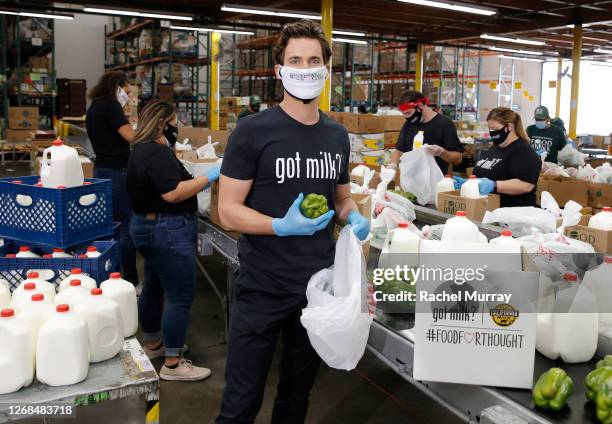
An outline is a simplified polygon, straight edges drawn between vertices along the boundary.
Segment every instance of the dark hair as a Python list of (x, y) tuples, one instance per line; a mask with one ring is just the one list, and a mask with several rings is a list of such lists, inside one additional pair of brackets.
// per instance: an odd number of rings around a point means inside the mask
[(127, 80), (125, 73), (118, 71), (113, 71), (103, 74), (97, 85), (92, 88), (89, 94), (90, 99), (93, 99), (105, 97), (115, 98), (118, 88), (126, 86)]
[(167, 124), (176, 112), (176, 107), (170, 103), (158, 100), (152, 100), (143, 108), (138, 117), (138, 127), (135, 134), (133, 143), (137, 143), (145, 141), (156, 140), (162, 135)]
[(514, 124), (516, 134), (523, 140), (527, 142), (529, 141), (529, 137), (525, 131), (520, 114), (506, 107), (498, 107), (491, 110), (488, 114), (486, 120), (491, 121), (492, 120), (504, 125), (504, 126), (510, 123)]
[(425, 99), (425, 95), (423, 93), (413, 90), (408, 90), (404, 92), (403, 92), (399, 100), (399, 104), (414, 102), (416, 102), (420, 100)]
[(284, 64), (284, 53), (290, 39), (293, 38), (309, 38), (318, 40), (321, 46), (323, 59), (325, 64), (328, 64), (332, 54), (330, 44), (325, 35), (321, 25), (310, 20), (306, 19), (297, 22), (286, 24), (283, 28), (276, 44), (274, 47), (274, 57), (277, 64)]

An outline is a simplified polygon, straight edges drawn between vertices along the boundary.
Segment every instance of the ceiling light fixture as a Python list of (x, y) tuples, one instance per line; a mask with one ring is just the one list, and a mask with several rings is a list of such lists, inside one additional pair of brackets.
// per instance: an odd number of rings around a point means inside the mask
[(504, 55), (500, 55), (497, 57), (504, 59), (520, 60), (524, 61), (543, 62), (545, 61), (541, 59), (522, 57), (510, 56)]
[(502, 48), (493, 46), (489, 46), (489, 50), (495, 51), (499, 51), (511, 53), (521, 54), (538, 55), (538, 56), (543, 54), (542, 52), (526, 50), (518, 50), (514, 49)]
[(342, 38), (332, 38), (332, 42), (339, 42), (344, 43), (357, 44), (366, 45), (367, 43), (367, 41), (361, 40), (357, 40)]
[(225, 29), (202, 28), (198, 27), (190, 27), (171, 25), (170, 29), (189, 31), (208, 32), (212, 32), (232, 34), (251, 35), (255, 35), (255, 33), (250, 31), (233, 30)]
[(295, 18), (310, 19), (321, 20), (321, 15), (314, 13), (284, 10), (279, 9), (257, 8), (248, 6), (224, 4), (221, 8), (221, 11), (228, 12), (243, 13), (259, 15), (273, 16)]
[[(582, 27), (585, 28), (592, 26), (592, 24), (582, 24)], [(575, 26), (574, 24), (570, 24), (565, 26), (568, 28), (572, 28), (572, 30)]]
[(332, 30), (332, 34), (348, 36), (365, 37), (366, 35), (366, 33), (361, 32), (357, 32), (338, 30)]
[(157, 13), (141, 12), (131, 10), (111, 9), (100, 8), (92, 7), (86, 7), (82, 10), (88, 13), (92, 13), (112, 15), (117, 15), (130, 16), (150, 18), (163, 19), (173, 20), (192, 21), (194, 17), (182, 15), (173, 15), (161, 13)]
[(73, 20), (75, 16), (71, 15), (63, 14), (41, 13), (36, 12), (14, 11), (0, 10), (0, 14), (7, 15), (11, 15), (31, 17), (44, 18), (54, 19), (67, 20)]
[(448, 3), (439, 1), (427, 0), (400, 0), (398, 1), (413, 4), (423, 6), (433, 7), (445, 9), (461, 12), (477, 14), (481, 15), (490, 16), (494, 15), (498, 12), (493, 9), (478, 8), (459, 3), (449, 2)]
[(480, 38), (485, 39), (492, 40), (509, 42), (513, 43), (530, 45), (541, 46), (546, 44), (545, 42), (518, 38), (514, 38), (494, 35), (484, 33), (480, 35)]
[(599, 48), (597, 48), (593, 50), (594, 53), (611, 54), (612, 54), (612, 50), (610, 50)]

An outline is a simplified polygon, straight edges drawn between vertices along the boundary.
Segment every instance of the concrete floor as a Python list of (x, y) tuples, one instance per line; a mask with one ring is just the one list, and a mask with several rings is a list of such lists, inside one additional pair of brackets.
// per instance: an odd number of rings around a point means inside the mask
[[(307, 423), (330, 424), (442, 423), (449, 424), (461, 422), (447, 410), (401, 378), (371, 354), (366, 352), (357, 369), (351, 372), (338, 371), (323, 365), (320, 369), (312, 394)], [(212, 369), (212, 376), (205, 381), (189, 383), (171, 382), (161, 382), (160, 410), (162, 423), (182, 424), (191, 423), (213, 423), (219, 409), (224, 383), (226, 346), (223, 342), (223, 329), (222, 308), (216, 296), (204, 278), (199, 273), (196, 298), (191, 311), (191, 321), (187, 343), (190, 349), (185, 356), (195, 364)], [(129, 399), (85, 407), (78, 410), (77, 419), (45, 421), (55, 423), (80, 423), (95, 424), (118, 423), (123, 424), (140, 423), (144, 421), (144, 399)], [(273, 400), (278, 380), (278, 357), (273, 364), (267, 383), (263, 405), (256, 423), (266, 423), (270, 421)], [(203, 265), (214, 281), (224, 284), (226, 273), (222, 258), (215, 256), (202, 258)], [(2, 176), (28, 175), (27, 166), (10, 164), (13, 171), (0, 170)], [(163, 358), (153, 361), (159, 371)], [(22, 423), (40, 423), (40, 420), (27, 420)]]

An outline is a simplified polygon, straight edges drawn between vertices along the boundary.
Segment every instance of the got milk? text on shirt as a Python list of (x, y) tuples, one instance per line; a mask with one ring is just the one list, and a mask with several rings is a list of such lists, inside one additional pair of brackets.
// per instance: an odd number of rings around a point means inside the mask
[(326, 179), (337, 180), (343, 169), (343, 158), (341, 154), (337, 153), (335, 155), (329, 152), (319, 152), (320, 157), (316, 158), (305, 158), (304, 162), (297, 151), (295, 157), (277, 158), (275, 163), (277, 183), (282, 184), (288, 179), (297, 179), (302, 178), (302, 172), (305, 172), (305, 178), (312, 179)]

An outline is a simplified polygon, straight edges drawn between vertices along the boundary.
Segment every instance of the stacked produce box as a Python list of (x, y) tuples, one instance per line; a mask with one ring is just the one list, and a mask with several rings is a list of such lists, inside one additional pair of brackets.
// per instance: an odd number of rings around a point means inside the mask
[(29, 141), (35, 137), (35, 134), (39, 124), (39, 111), (38, 107), (9, 107), (9, 122), (7, 132), (7, 141), (12, 142), (24, 142)]

